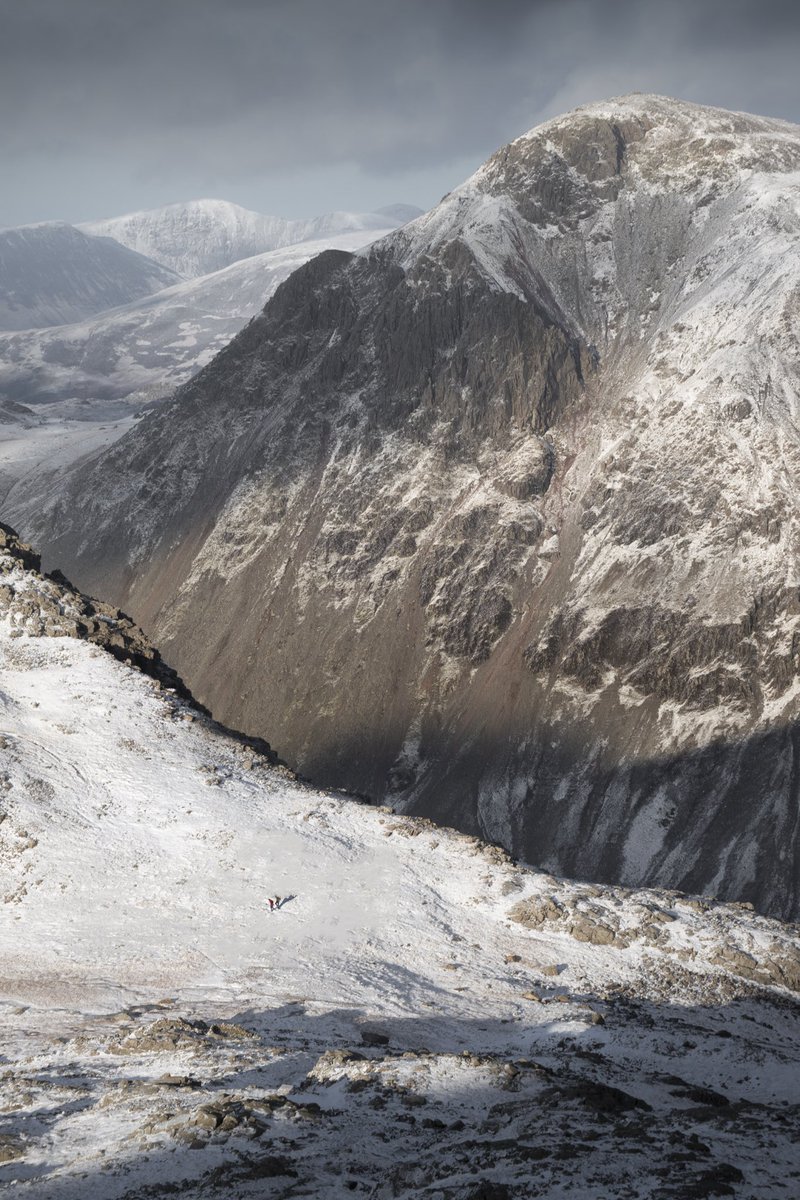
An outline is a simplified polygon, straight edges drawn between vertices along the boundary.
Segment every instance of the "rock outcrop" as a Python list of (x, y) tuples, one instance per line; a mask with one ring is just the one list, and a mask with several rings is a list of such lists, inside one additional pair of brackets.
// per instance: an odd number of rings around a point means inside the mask
[(787, 124), (644, 95), (584, 108), (536, 129), (499, 152), (434, 210), (361, 254), (326, 253), (296, 272), (226, 351), (114, 447), (42, 489), (12, 515), (81, 584), (125, 606), (170, 655), (197, 694), (223, 721), (270, 736), (293, 766), (312, 776), (479, 833), (548, 868), (595, 880), (677, 887), (745, 900), (781, 917), (800, 913), (798, 823), (800, 602), (798, 277), (800, 130)]
[(0, 619), (6, 619), (10, 626), (10, 636), (73, 637), (98, 645), (117, 659), (137, 668), (186, 699), (192, 699), (191, 694), (175, 671), (162, 660), (160, 654), (131, 619), (117, 608), (79, 593), (59, 570), (43, 575), (40, 555), (29, 545), (21, 541), (15, 530), (0, 521)]

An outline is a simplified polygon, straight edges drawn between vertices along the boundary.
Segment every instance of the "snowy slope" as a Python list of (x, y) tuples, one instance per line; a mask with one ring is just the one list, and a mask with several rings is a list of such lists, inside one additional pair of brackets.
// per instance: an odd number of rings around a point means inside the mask
[(337, 235), (393, 228), (421, 214), (421, 210), (408, 205), (391, 206), (375, 213), (334, 212), (310, 219), (286, 219), (260, 214), (223, 200), (202, 199), (129, 214), (121, 217), (84, 223), (79, 227), (90, 234), (114, 238), (120, 243), (150, 257), (186, 277), (195, 277), (219, 270), (239, 260), (301, 242), (328, 239)]
[(258, 318), (163, 408), (67, 480), (20, 499), (13, 518), (80, 582), (129, 608), (168, 651), (207, 705), (228, 723), (265, 733), (301, 772), (492, 838), (545, 868), (606, 882), (674, 886), (747, 900), (779, 916), (800, 914), (800, 843), (796, 785), (800, 738), (800, 608), (798, 255), (800, 251), (800, 129), (787, 123), (650, 96), (632, 96), (588, 106), (538, 127), (501, 150), (439, 205), (360, 256), (322, 255), (290, 278)]
[[(311, 788), (217, 727), (185, 699), (69, 631), (85, 601), (64, 584), (40, 576), (30, 555), (6, 530), (0, 552), (0, 746), (2, 754), (0, 861), (3, 1066), (0, 1184), (31, 1200), (107, 1200), (143, 1194), (234, 1196), (521, 1197), (597, 1199), (622, 1173), (640, 1196), (789, 1195), (800, 1165), (790, 1108), (800, 1100), (796, 1045), (800, 955), (795, 930), (746, 911), (677, 895), (577, 886), (533, 873), (477, 840)], [(285, 899), (272, 915), (264, 899), (277, 893)]]
[(75, 227), (62, 223), (43, 223), (0, 230), (0, 329), (17, 330), (65, 324), (141, 298), (176, 282), (178, 275), (168, 267), (129, 249), (109, 238), (88, 236)]

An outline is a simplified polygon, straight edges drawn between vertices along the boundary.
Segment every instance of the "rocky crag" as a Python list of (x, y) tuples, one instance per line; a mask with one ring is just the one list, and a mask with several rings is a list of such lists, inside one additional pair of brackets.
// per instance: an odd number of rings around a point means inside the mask
[(117, 608), (79, 593), (59, 571), (42, 574), (40, 555), (30, 546), (21, 541), (15, 530), (0, 521), (0, 617), (9, 621), (9, 636), (75, 637), (101, 647), (117, 659), (137, 668), (187, 699), (192, 696), (175, 671), (162, 660), (160, 654), (131, 619)]
[[(8, 622), (8, 635), (12, 640), (23, 637), (74, 638), (98, 647), (119, 661), (151, 678), (168, 694), (190, 704), (190, 710), (180, 709), (180, 715), (193, 720), (193, 710), (208, 716), (208, 712), (194, 697), (178, 673), (163, 660), (159, 652), (132, 619), (116, 607), (80, 593), (60, 571), (42, 572), (40, 555), (29, 545), (21, 541), (15, 530), (0, 521), (0, 619)], [(226, 736), (256, 752), (273, 765), (278, 763), (278, 757), (264, 739), (240, 734), (215, 723)]]
[(798, 281), (800, 129), (784, 123), (644, 95), (586, 107), (540, 127), (501, 150), (436, 209), (360, 254), (326, 253), (293, 274), (254, 321), (205, 370), (110, 450), (40, 488), (12, 513), (18, 524), (83, 585), (124, 605), (159, 642), (202, 700), (227, 723), (268, 734), (289, 761), (306, 774), (479, 833), (550, 869), (603, 881), (674, 886), (746, 900), (778, 916), (800, 913), (798, 823), (800, 602)]

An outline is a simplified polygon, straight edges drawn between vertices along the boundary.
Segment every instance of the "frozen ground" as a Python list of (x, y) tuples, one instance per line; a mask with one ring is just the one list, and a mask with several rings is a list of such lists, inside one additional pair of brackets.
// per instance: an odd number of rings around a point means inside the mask
[[(798, 1179), (798, 932), (737, 907), (672, 894), (574, 885), (526, 869), (480, 841), (302, 785), (160, 685), (83, 640), (58, 636), (58, 612), (71, 613), (73, 593), (25, 568), (14, 548), (0, 553), (0, 932), (3, 1062), (0, 1078), (0, 1190), (30, 1200), (116, 1200), (173, 1195), (225, 1197), (371, 1196), (588, 1198), (795, 1195)], [(265, 904), (275, 893), (285, 898), (275, 914)]]

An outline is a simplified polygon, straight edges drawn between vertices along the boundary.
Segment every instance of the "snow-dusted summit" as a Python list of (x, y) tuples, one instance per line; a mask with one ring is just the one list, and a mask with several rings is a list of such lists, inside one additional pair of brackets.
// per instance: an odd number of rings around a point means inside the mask
[(239, 260), (306, 241), (316, 241), (340, 234), (393, 228), (419, 215), (422, 210), (406, 205), (390, 206), (374, 213), (334, 212), (307, 219), (287, 219), (260, 214), (224, 200), (201, 199), (126, 215), (121, 217), (84, 223), (79, 227), (89, 234), (114, 238), (120, 243), (149, 257), (184, 276), (191, 278), (219, 270)]
[[(597, 1200), (625, 1188), (651, 1200), (734, 1195), (762, 1200), (791, 1195), (800, 1170), (795, 1117), (800, 1096), (797, 1049), (800, 964), (795, 929), (730, 906), (670, 893), (574, 885), (529, 870), (479, 840), (303, 785), (251, 745), (214, 725), (144, 653), (146, 642), (124, 617), (39, 572), (35, 554), (0, 526), (0, 1026), (2, 1033), (0, 1188), (22, 1200), (116, 1200), (173, 1195), (220, 1200), (313, 1196), (467, 1200)], [(265, 899), (278, 894), (281, 907), (270, 914)]]

